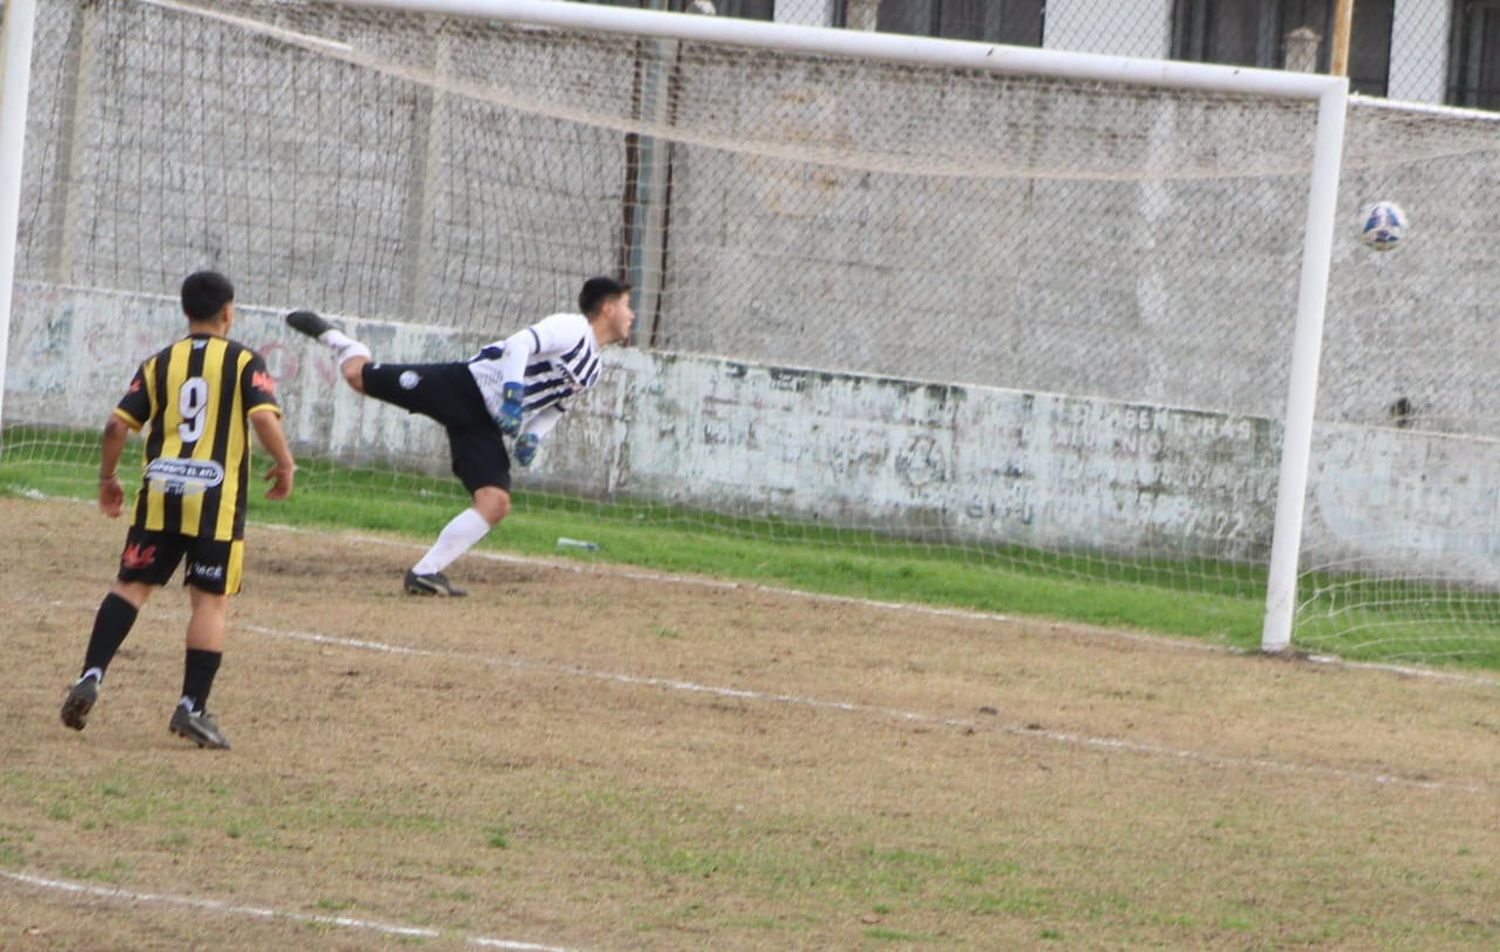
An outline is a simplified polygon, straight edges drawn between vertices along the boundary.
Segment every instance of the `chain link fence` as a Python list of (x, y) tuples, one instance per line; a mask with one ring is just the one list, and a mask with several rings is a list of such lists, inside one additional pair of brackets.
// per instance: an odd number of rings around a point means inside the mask
[[(611, 4), (802, 24), (970, 40), (1082, 52), (1321, 72), (1329, 71), (1337, 0), (945, 0), (602, 0)], [(1406, 101), (1500, 110), (1500, 0), (1354, 0), (1347, 69), (1354, 92)]]

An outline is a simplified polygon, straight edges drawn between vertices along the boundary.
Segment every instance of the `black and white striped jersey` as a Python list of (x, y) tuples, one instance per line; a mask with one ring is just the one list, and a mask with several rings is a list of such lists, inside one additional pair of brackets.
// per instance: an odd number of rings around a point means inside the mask
[(552, 423), (558, 413), (566, 411), (572, 397), (595, 386), (600, 374), (599, 352), (591, 326), (581, 313), (556, 313), (548, 316), (508, 338), (486, 345), (467, 364), (484, 398), (487, 410), (493, 418), (498, 418), (504, 383), (521, 381), (525, 388), (523, 410), (526, 420), (540, 416)]

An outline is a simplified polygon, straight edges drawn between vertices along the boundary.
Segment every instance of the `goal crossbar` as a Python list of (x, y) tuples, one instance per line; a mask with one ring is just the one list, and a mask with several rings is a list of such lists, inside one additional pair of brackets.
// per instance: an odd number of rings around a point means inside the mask
[(1348, 80), (1316, 74), (1093, 54), (832, 28), (745, 20), (545, 0), (335, 0), (339, 5), (522, 23), (568, 29), (716, 43), (815, 54), (852, 56), (882, 61), (990, 71), (999, 73), (1046, 75), (1066, 79), (1307, 99), (1345, 93)]
[(346, 5), (526, 23), (534, 25), (727, 44), (1018, 74), (1039, 74), (1075, 80), (1273, 96), (1317, 101), (1318, 108), (1282, 451), (1262, 639), (1262, 650), (1277, 652), (1290, 646), (1321, 351), (1348, 96), (1346, 77), (1101, 55), (784, 24), (778, 24), (540, 0), (340, 0)]

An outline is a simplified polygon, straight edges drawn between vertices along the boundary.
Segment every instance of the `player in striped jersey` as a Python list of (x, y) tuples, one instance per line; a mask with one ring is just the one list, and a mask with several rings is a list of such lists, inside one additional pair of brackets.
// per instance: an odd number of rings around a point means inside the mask
[[(444, 571), (506, 516), (510, 508), (510, 458), (523, 467), (531, 464), (541, 440), (550, 433), (575, 396), (593, 387), (600, 376), (599, 350), (628, 338), (634, 319), (628, 296), (631, 287), (606, 276), (585, 280), (578, 298), (579, 313), (555, 313), (504, 339), (486, 345), (468, 361), (433, 364), (372, 364), (369, 348), (331, 326), (311, 310), (288, 314), (287, 324), (331, 348), (345, 380), (355, 391), (432, 418), (447, 429), (453, 471), (471, 495), (472, 506), (449, 521), (430, 550), (405, 574), (404, 588), (410, 594), (456, 596), (466, 594), (450, 583)], [(509, 453), (501, 437), (515, 438)]]
[(124, 510), (124, 491), (116, 473), (129, 433), (147, 427), (144, 482), (137, 495), (117, 578), (98, 610), (80, 677), (70, 689), (60, 712), (63, 723), (82, 731), (107, 668), (153, 590), (167, 583), (183, 559), (191, 606), (182, 696), (169, 721), (169, 730), (208, 748), (230, 747), (205, 707), (224, 648), (229, 597), (240, 590), (243, 561), (243, 534), (249, 477), (249, 428), (276, 462), (264, 478), (273, 483), (266, 497), (281, 500), (292, 492), (294, 461), (283, 434), (273, 381), (260, 354), (226, 337), (234, 321), (233, 288), (224, 276), (204, 271), (187, 276), (180, 290), (183, 310), (188, 320), (188, 335), (144, 361), (104, 428), (97, 504), (103, 513), (116, 519)]

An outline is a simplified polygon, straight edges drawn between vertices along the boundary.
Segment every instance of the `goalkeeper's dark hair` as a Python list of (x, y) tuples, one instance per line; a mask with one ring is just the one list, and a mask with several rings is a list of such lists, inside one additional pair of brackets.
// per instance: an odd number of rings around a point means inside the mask
[(578, 302), (580, 313), (592, 318), (606, 301), (613, 297), (626, 294), (631, 290), (631, 286), (607, 276), (595, 276), (585, 281), (580, 292)]
[(211, 271), (200, 271), (189, 275), (183, 282), (181, 289), (181, 300), (184, 313), (190, 320), (199, 322), (213, 320), (226, 304), (234, 301), (234, 289), (229, 280), (221, 274)]

